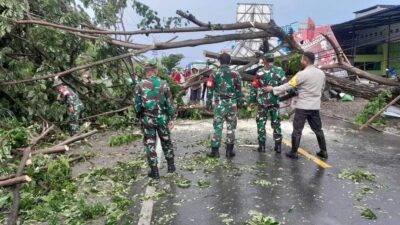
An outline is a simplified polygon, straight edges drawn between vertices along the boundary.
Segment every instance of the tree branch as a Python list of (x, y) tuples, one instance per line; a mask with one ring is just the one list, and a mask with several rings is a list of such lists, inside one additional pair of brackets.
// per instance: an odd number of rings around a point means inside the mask
[(211, 23), (207, 23), (209, 24), (200, 21), (193, 15), (189, 13), (186, 13), (180, 10), (177, 10), (176, 13), (177, 14), (182, 17), (199, 26), (200, 27), (207, 27), (212, 24)]
[(154, 33), (177, 33), (196, 32), (213, 31), (226, 30), (224, 31), (233, 30), (237, 30), (244, 29), (255, 28), (266, 31), (272, 29), (280, 29), (275, 23), (271, 23), (267, 24), (255, 22), (255, 23), (246, 22), (242, 23), (220, 24), (204, 24), (207, 26), (193, 27), (171, 28), (151, 29), (147, 30), (125, 31), (117, 31), (94, 29), (84, 29), (72, 27), (37, 19), (32, 20), (18, 20), (13, 23), (20, 24), (34, 24), (54, 28), (72, 32), (85, 34), (104, 35), (110, 35), (114, 34), (119, 35), (137, 35), (144, 34), (146, 35)]
[(131, 57), (138, 54), (146, 52), (154, 48), (155, 47), (151, 46), (140, 50), (129, 53), (124, 54), (102, 60), (76, 67), (72, 68), (68, 70), (53, 74), (40, 77), (26, 79), (22, 80), (12, 81), (8, 81), (0, 83), (0, 85), (12, 85), (16, 84), (23, 83), (31, 82), (39, 80), (52, 78), (57, 76), (60, 77), (73, 73), (73, 72), (100, 65), (107, 63), (125, 58)]

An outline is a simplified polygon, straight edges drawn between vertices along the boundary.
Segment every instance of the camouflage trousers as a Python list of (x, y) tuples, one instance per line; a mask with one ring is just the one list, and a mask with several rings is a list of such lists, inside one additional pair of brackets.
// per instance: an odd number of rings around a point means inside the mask
[(158, 160), (156, 150), (156, 141), (157, 133), (160, 139), (163, 152), (166, 159), (173, 158), (174, 154), (172, 142), (170, 135), (170, 131), (168, 127), (168, 123), (164, 119), (159, 117), (155, 118), (145, 116), (142, 120), (143, 141), (145, 149), (145, 152), (147, 156), (149, 166), (157, 166)]
[(72, 112), (68, 112), (68, 121), (70, 121), (69, 124), (69, 133), (72, 135), (76, 134), (79, 130), (80, 129), (79, 120), (81, 116), (81, 110), (75, 110)]
[(214, 133), (212, 138), (211, 147), (215, 148), (219, 148), (221, 144), (223, 126), (225, 120), (227, 124), (227, 128), (226, 143), (229, 144), (235, 144), (235, 132), (237, 125), (237, 104), (235, 100), (222, 100), (214, 107), (214, 118), (213, 123)]
[(282, 141), (282, 136), (280, 122), (281, 118), (280, 120), (279, 108), (277, 107), (270, 107), (266, 108), (260, 107), (259, 106), (258, 111), (256, 118), (258, 137), (258, 141), (261, 142), (265, 142), (266, 140), (266, 124), (268, 117), (269, 116), (271, 120), (271, 126), (273, 130), (273, 137), (275, 141)]

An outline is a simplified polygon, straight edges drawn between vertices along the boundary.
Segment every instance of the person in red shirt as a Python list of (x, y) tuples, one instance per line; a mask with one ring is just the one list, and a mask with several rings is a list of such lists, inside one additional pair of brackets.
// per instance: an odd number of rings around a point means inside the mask
[(177, 69), (173, 69), (171, 74), (171, 78), (178, 84), (180, 84), (184, 82), (184, 77)]

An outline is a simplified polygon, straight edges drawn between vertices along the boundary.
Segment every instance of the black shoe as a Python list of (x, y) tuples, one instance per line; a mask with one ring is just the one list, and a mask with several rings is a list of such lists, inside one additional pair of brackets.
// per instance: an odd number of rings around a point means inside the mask
[(320, 158), (327, 159), (328, 157), (327, 151), (320, 151), (315, 154), (320, 157)]
[(281, 142), (279, 141), (275, 141), (275, 145), (274, 150), (275, 152), (280, 154), (281, 152)]
[(298, 159), (298, 153), (293, 151), (289, 151), (291, 152), (287, 152), (286, 155), (288, 157), (294, 159)]
[(219, 148), (211, 148), (211, 152), (206, 154), (208, 155), (206, 156), (213, 158), (219, 158), (220, 156), (219, 152)]
[(235, 156), (236, 155), (233, 149), (234, 149), (234, 144), (227, 144), (226, 147), (226, 156), (227, 158), (231, 158)]
[(157, 180), (160, 179), (158, 167), (156, 166), (151, 166), (148, 175), (150, 178), (157, 179)]
[(167, 160), (168, 169), (168, 173), (173, 173), (177, 170), (176, 169), (174, 162), (174, 158), (165, 159)]
[(259, 151), (257, 152), (264, 153), (265, 153), (265, 142), (259, 142), (259, 146), (257, 150)]

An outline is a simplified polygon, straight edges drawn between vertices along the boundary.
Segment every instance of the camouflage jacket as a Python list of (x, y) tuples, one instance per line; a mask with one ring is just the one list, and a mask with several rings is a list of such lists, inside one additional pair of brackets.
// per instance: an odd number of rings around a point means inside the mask
[(171, 121), (174, 116), (174, 110), (172, 96), (168, 83), (157, 76), (153, 75), (151, 78), (147, 78), (140, 81), (138, 83), (135, 87), (134, 106), (136, 112), (139, 117), (146, 116), (158, 118), (159, 117), (166, 117), (167, 122)]
[(213, 96), (216, 102), (222, 100), (234, 100), (239, 105), (243, 103), (243, 94), (241, 89), (241, 85), (242, 81), (240, 76), (238, 73), (234, 72), (226, 65), (222, 65), (215, 74), (212, 74), (209, 78), (207, 82), (207, 99), (206, 106), (211, 108)]
[(273, 86), (273, 87), (282, 85), (285, 81), (286, 77), (285, 73), (282, 68), (273, 65), (270, 69), (263, 68), (259, 69), (254, 80), (253, 80), (250, 92), (250, 96), (249, 101), (251, 103), (257, 103), (259, 106), (264, 107), (276, 106), (279, 105), (279, 97), (272, 93), (268, 93), (263, 90), (263, 87), (269, 86)]
[(73, 112), (77, 112), (78, 113), (82, 111), (83, 109), (83, 104), (82, 102), (76, 93), (71, 90), (71, 88), (64, 86), (62, 90), (60, 92), (61, 102), (65, 103), (70, 109), (73, 109)]

